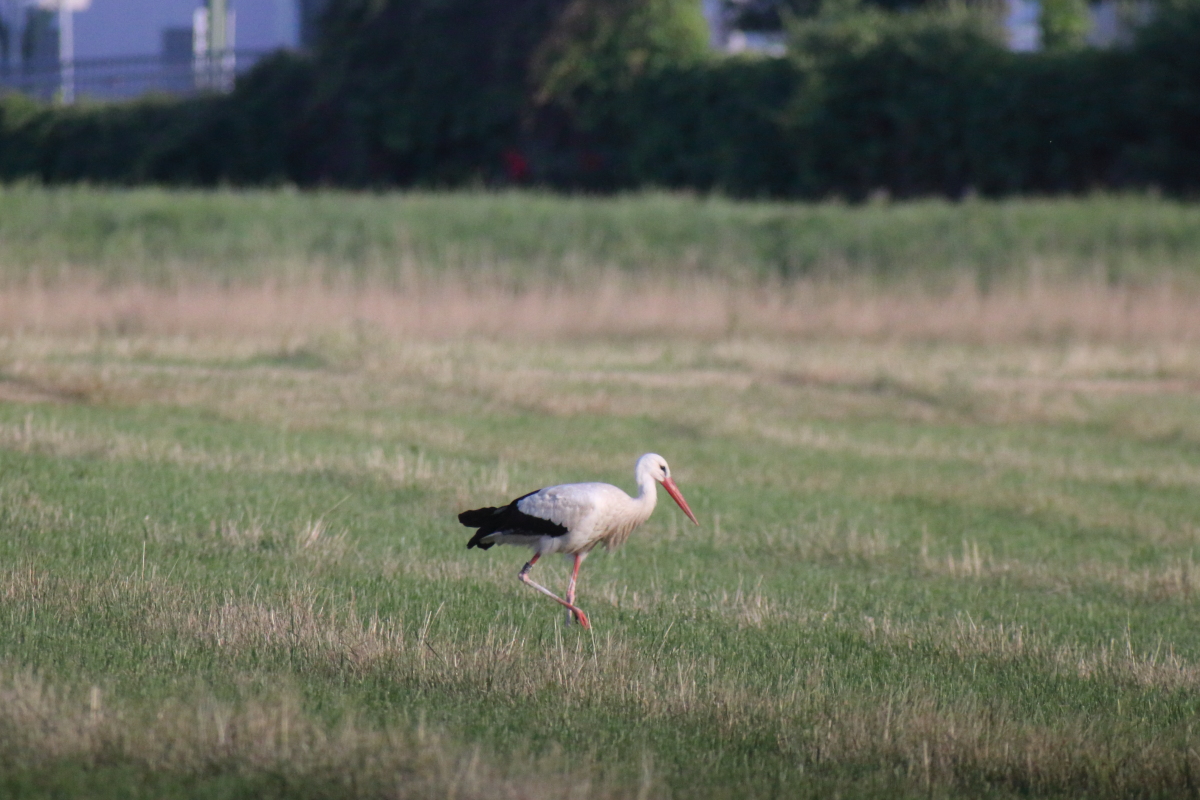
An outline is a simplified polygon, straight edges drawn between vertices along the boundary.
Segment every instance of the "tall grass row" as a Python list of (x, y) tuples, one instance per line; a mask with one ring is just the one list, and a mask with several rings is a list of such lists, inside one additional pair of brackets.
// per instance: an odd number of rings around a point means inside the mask
[(402, 286), (418, 277), (466, 276), (510, 285), (585, 284), (612, 271), (667, 280), (700, 277), (760, 286), (813, 277), (954, 286), (966, 277), (985, 290), (996, 284), (1082, 276), (1113, 284), (1200, 280), (1200, 207), (1143, 195), (1108, 195), (1050, 200), (876, 202), (863, 205), (739, 202), (713, 196), (650, 193), (603, 198), (519, 192), (418, 193), (114, 190), (13, 185), (0, 189), (0, 282), (73, 281), (82, 276), (108, 284), (142, 283), (160, 287), (196, 282), (249, 283), (310, 281)]

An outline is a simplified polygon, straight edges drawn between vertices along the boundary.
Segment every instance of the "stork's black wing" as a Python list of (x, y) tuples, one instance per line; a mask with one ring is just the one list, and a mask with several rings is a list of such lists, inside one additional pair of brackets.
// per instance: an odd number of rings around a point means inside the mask
[(519, 535), (544, 536), (563, 536), (569, 531), (564, 525), (523, 512), (518, 509), (518, 502), (538, 492), (531, 492), (502, 507), (490, 507), (464, 511), (457, 516), (463, 526), (478, 528), (467, 544), (468, 549), (474, 547), (485, 550), (493, 546), (496, 542), (483, 542), (482, 539), (494, 533), (509, 533)]

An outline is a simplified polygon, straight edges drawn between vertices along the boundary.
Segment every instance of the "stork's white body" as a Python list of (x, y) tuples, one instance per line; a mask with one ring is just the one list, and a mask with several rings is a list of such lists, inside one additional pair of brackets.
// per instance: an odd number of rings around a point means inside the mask
[(602, 542), (611, 549), (623, 543), (632, 531), (648, 519), (656, 506), (657, 494), (654, 478), (648, 478), (649, 485), (643, 485), (636, 499), (614, 485), (596, 482), (565, 484), (545, 488), (517, 501), (517, 508), (525, 514), (560, 524), (568, 530), (564, 535), (524, 535), (518, 532), (492, 534), (492, 540), (499, 544), (517, 544), (532, 547), (538, 555), (561, 553), (572, 555), (579, 553), (586, 554)]
[[(565, 606), (585, 627), (589, 626), (586, 615), (574, 605), (575, 582), (581, 562), (591, 550), (603, 542), (610, 550), (623, 543), (631, 532), (650, 517), (657, 503), (657, 486), (660, 482), (692, 521), (696, 519), (672, 479), (665, 459), (653, 453), (641, 456), (634, 469), (639, 493), (633, 498), (617, 487), (599, 482), (565, 484), (548, 487), (521, 497), (506, 506), (471, 510), (458, 515), (461, 523), (478, 529), (466, 546), (487, 549), (496, 544), (515, 544), (532, 548), (535, 554), (518, 575), (521, 580)], [(528, 573), (539, 558), (547, 553), (563, 553), (574, 557), (574, 568), (565, 601), (529, 579)]]

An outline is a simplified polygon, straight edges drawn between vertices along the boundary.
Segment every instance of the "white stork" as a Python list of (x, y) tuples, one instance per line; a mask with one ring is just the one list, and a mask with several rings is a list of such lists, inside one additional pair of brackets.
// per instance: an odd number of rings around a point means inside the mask
[[(695, 524), (699, 523), (672, 479), (666, 460), (660, 455), (649, 453), (639, 457), (635, 467), (635, 478), (640, 491), (635, 499), (611, 484), (595, 482), (556, 485), (527, 494), (502, 507), (490, 507), (462, 512), (458, 518), (464, 526), (478, 528), (466, 546), (485, 550), (496, 544), (516, 544), (533, 548), (534, 554), (519, 573), (519, 580), (568, 608), (568, 623), (574, 616), (584, 628), (591, 628), (586, 614), (575, 605), (575, 588), (580, 565), (591, 550), (602, 542), (611, 550), (624, 542), (633, 530), (648, 519), (655, 508), (657, 499), (656, 483), (661, 483), (668, 493)], [(574, 564), (565, 600), (532, 580), (528, 574), (540, 557), (548, 553), (562, 553), (573, 556)]]

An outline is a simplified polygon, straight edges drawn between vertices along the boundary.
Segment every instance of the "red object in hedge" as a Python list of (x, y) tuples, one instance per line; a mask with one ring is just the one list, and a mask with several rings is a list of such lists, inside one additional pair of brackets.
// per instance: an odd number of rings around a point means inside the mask
[(513, 182), (523, 182), (528, 178), (530, 169), (528, 160), (518, 149), (509, 149), (503, 152), (502, 157), (506, 174), (509, 180)]

